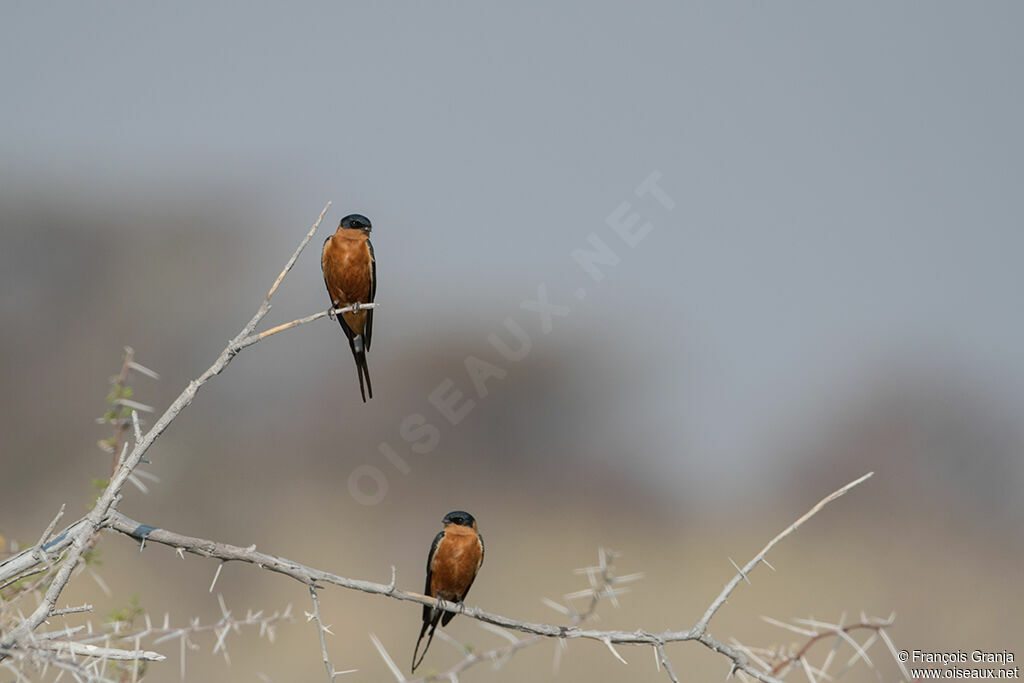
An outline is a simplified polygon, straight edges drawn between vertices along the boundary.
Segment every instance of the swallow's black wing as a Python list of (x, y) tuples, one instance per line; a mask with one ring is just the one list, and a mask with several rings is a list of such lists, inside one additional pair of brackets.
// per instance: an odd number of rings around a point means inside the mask
[[(371, 263), (371, 275), (370, 288), (369, 303), (375, 302), (376, 284), (376, 264), (374, 251), (371, 242), (367, 238), (366, 243), (370, 253)], [(372, 334), (374, 309), (370, 308), (367, 312), (367, 317), (364, 331), (365, 347), (367, 351), (370, 349)]]
[[(424, 594), (430, 597), (436, 597), (431, 594), (432, 568), (432, 563), (438, 547), (445, 534), (443, 530), (435, 536), (433, 541), (427, 558), (426, 575)], [(423, 609), (422, 618), (424, 623), (428, 623), (431, 619), (431, 614), (434, 610), (434, 608), (424, 605)]]
[[(424, 604), (422, 617), (423, 623), (414, 651), (411, 670), (413, 673), (419, 665), (428, 650), (442, 612)], [(444, 536), (443, 530), (435, 536), (428, 555), (426, 571), (426, 580), (424, 594), (431, 597), (431, 583), (432, 575), (431, 566), (438, 547)], [(417, 662), (418, 648), (429, 627), (430, 633), (424, 651)]]

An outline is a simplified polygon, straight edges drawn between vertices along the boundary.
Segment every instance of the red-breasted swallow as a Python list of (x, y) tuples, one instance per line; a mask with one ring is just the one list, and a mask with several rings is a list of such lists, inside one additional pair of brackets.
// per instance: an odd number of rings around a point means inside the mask
[[(424, 591), (428, 596), (454, 602), (463, 602), (484, 559), (484, 543), (473, 515), (463, 511), (452, 511), (443, 518), (444, 530), (434, 538), (427, 560), (426, 585)], [(413, 656), (412, 672), (418, 667), (429, 648), (439, 620), (445, 627), (456, 614), (425, 605), (422, 614), (423, 623)], [(424, 651), (417, 662), (418, 648), (429, 627), (430, 632)]]
[[(333, 307), (339, 308), (355, 304), (365, 304), (374, 302), (376, 287), (376, 273), (374, 253), (369, 237), (372, 227), (369, 219), (359, 214), (351, 214), (342, 219), (336, 232), (325, 240), (322, 252), (321, 264), (325, 282)], [(340, 314), (337, 319), (348, 339), (356, 364), (362, 398), (365, 403), (368, 395), (372, 399), (372, 390), (365, 353), (370, 349), (373, 321), (373, 308)]]

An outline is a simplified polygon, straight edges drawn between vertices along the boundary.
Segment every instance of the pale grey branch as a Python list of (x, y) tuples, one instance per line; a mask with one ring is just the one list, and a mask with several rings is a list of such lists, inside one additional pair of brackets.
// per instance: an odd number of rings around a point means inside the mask
[(318, 629), (319, 641), (322, 659), (326, 670), (328, 683), (332, 683), (336, 675), (334, 667), (331, 661), (327, 650), (325, 634), (328, 632), (328, 628), (324, 626), (320, 613), (319, 598), (314, 585), (309, 585), (309, 590), (313, 606), (313, 611), (309, 618), (315, 621)]
[(115, 648), (102, 647), (73, 641), (43, 640), (32, 643), (35, 648), (54, 651), (58, 653), (66, 653), (91, 657), (122, 661), (164, 661), (167, 657), (156, 652), (141, 650), (127, 650)]
[(828, 504), (871, 477), (874, 473), (870, 472), (849, 483), (825, 497), (814, 506), (806, 513), (775, 537), (751, 560), (741, 569), (737, 573), (711, 604), (701, 619), (695, 624), (695, 628), (703, 633), (706, 629), (712, 617), (723, 604), (731, 593), (742, 580), (748, 580), (748, 576), (774, 546), (783, 539), (788, 536)]

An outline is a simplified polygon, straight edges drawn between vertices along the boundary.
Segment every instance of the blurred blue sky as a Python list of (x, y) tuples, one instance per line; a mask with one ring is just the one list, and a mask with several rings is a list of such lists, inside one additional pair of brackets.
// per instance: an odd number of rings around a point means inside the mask
[[(258, 238), (261, 263), (277, 264), (327, 199), (335, 202), (332, 220), (356, 210), (373, 218), (390, 336), (374, 336), (376, 345), (401, 345), (403, 318), (429, 307), (478, 345), (542, 283), (573, 308), (562, 344), (589, 341), (616, 361), (616, 384), (602, 400), (602, 422), (644, 434), (652, 457), (683, 463), (694, 479), (723, 473), (719, 466), (750, 462), (770, 471), (794, 438), (896, 370), (967, 377), (990, 390), (1020, 424), (1024, 393), (1024, 323), (1020, 314), (1024, 137), (1022, 6), (1017, 3), (557, 3), (223, 3), (157, 4), (7, 2), (0, 25), (0, 181), (10, 193), (41, 188), (107, 205), (145, 206), (182, 190), (249, 199), (260, 221), (210, 228)], [(618, 245), (623, 261), (579, 303), (570, 296), (586, 280), (569, 256), (593, 232), (612, 242), (605, 218), (624, 200), (656, 224), (651, 236), (631, 251)], [(655, 169), (678, 206), (670, 212), (632, 197), (632, 189)], [(4, 316), (30, 315), (9, 295)], [(139, 230), (159, 230), (156, 220), (140, 223)]]

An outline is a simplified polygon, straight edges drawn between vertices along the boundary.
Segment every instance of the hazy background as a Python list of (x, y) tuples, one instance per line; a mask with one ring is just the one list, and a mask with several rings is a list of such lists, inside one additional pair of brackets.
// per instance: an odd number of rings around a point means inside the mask
[[(620, 608), (601, 607), (602, 627), (654, 630), (692, 625), (739, 563), (827, 492), (869, 470), (877, 475), (788, 540), (713, 621), (714, 635), (766, 646), (796, 639), (757, 619), (897, 614), (896, 646), (929, 650), (1013, 649), (1022, 644), (1022, 408), (1024, 401), (1022, 174), (1021, 5), (1012, 3), (694, 5), (577, 3), (548, 6), (203, 3), (190, 6), (7, 3), (0, 27), (0, 350), (2, 354), (0, 535), (31, 544), (64, 501), (72, 519), (83, 513), (110, 461), (95, 445), (109, 430), (95, 424), (125, 343), (163, 380), (137, 379), (136, 399), (163, 409), (252, 315), (287, 256), (329, 199), (329, 218), (280, 291), (267, 326), (320, 310), (328, 304), (319, 269), (319, 245), (347, 212), (373, 218), (380, 302), (369, 363), (377, 398), (363, 406), (345, 338), (334, 322), (320, 321), (249, 348), (197, 398), (149, 454), (160, 483), (146, 496), (131, 488), (121, 510), (147, 523), (260, 549), (348, 576), (386, 582), (395, 564), (400, 587), (420, 590), (427, 549), (444, 513), (461, 507), (475, 513), (488, 542), (487, 560), (468, 602), (524, 620), (558, 620), (539, 600), (583, 587), (571, 569), (595, 562), (599, 545), (621, 551), (621, 572), (647, 571)], [(99, 616), (136, 593), (152, 614), (214, 621), (220, 613), (208, 588), (216, 564), (107, 536), (100, 571), (118, 595), (110, 601), (84, 576), (65, 596), (94, 601)], [(333, 663), (363, 681), (388, 677), (366, 634), (374, 631), (404, 668), (418, 632), (419, 607), (330, 588), (322, 595)], [(231, 667), (205, 649), (188, 660), (191, 680), (318, 680), (322, 673), (314, 627), (301, 620), (281, 628), (273, 649), (251, 631), (230, 639)], [(598, 644), (574, 642), (555, 677), (550, 642), (523, 652), (498, 673), (479, 665), (464, 680), (662, 680), (647, 649), (622, 648), (628, 669)], [(217, 587), (234, 610), (309, 606), (304, 586), (248, 567), (228, 565)], [(508, 371), (457, 427), (445, 422), (426, 397), (446, 378), (471, 395), (463, 360), (472, 354)], [(688, 680), (718, 680), (728, 663), (697, 644), (668, 650)], [(595, 284), (569, 255), (594, 233), (622, 259)], [(486, 340), (511, 316), (532, 337), (532, 350), (519, 364), (503, 361)], [(402, 420), (417, 412), (440, 429), (440, 445), (430, 454), (413, 454), (398, 433)], [(380, 468), (389, 486), (379, 505), (361, 505), (349, 493), (349, 474), (362, 465)], [(655, 228), (630, 250), (604, 222), (625, 201)], [(519, 307), (541, 286), (570, 312), (543, 335), (537, 314)], [(503, 642), (466, 618), (446, 630), (481, 650)], [(677, 205), (670, 211), (632, 190), (654, 170)], [(177, 644), (172, 644), (146, 680), (178, 680)], [(435, 641), (424, 668), (447, 669), (460, 655)], [(403, 475), (377, 450), (384, 441), (410, 465)], [(872, 650), (885, 681), (898, 675), (881, 650)], [(845, 680), (877, 680), (861, 663)]]

